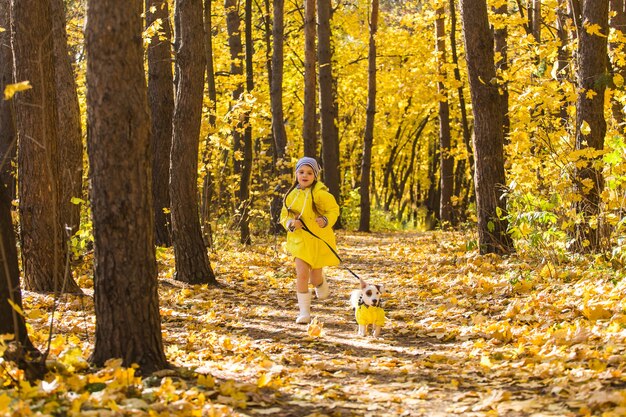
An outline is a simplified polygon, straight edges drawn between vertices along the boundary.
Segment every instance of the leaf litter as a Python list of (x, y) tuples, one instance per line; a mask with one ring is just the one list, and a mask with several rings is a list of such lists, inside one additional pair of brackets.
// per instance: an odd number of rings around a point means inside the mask
[[(0, 411), (3, 415), (134, 416), (514, 416), (618, 416), (626, 414), (625, 340), (626, 336), (626, 282), (621, 271), (615, 271), (598, 259), (580, 259), (554, 264), (547, 260), (479, 254), (466, 248), (467, 236), (459, 232), (337, 233), (345, 264), (368, 282), (385, 284), (386, 323), (380, 338), (358, 337), (348, 296), (359, 282), (342, 267), (325, 269), (333, 292), (330, 300), (312, 302), (313, 322), (307, 326), (295, 324), (296, 308), (293, 263), (274, 242), (258, 243), (247, 249), (233, 244), (211, 255), (220, 287), (190, 286), (171, 279), (174, 261), (170, 250), (159, 251), (159, 288), (164, 348), (172, 369), (141, 377), (134, 368), (123, 368), (119, 360), (110, 360), (103, 369), (92, 368), (86, 360), (93, 347), (95, 322), (92, 297), (63, 296), (55, 314), (56, 329), (53, 336), (46, 380), (30, 385), (11, 363), (0, 363)], [(46, 346), (53, 297), (24, 291), (24, 309), (34, 344)], [(89, 272), (82, 272), (77, 281), (84, 287), (91, 286)]]

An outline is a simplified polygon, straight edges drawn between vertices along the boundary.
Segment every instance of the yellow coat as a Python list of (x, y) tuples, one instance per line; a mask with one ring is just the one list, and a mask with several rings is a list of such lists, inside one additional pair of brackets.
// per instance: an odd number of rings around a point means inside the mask
[(361, 304), (355, 311), (355, 317), (358, 325), (369, 325), (371, 324), (379, 326), (383, 326), (385, 322), (385, 313), (382, 307), (374, 306), (369, 306), (365, 304)]
[[(298, 217), (294, 212), (301, 213), (301, 218), (311, 231), (329, 244), (336, 252), (336, 239), (332, 227), (335, 223), (339, 215), (339, 207), (334, 197), (322, 182), (317, 181), (313, 187), (309, 187), (303, 190), (297, 187), (288, 194), (283, 205), (281, 215), (281, 223), (287, 230), (287, 222)], [(318, 269), (327, 266), (334, 266), (340, 263), (339, 259), (333, 254), (326, 244), (303, 229), (299, 229), (292, 232), (288, 231), (287, 235), (286, 250), (296, 258), (302, 259), (314, 269)], [(319, 215), (324, 216), (328, 219), (328, 225), (323, 228), (318, 226), (316, 219)], [(318, 214), (313, 211), (311, 193), (315, 202)], [(293, 211), (289, 212), (287, 208)]]

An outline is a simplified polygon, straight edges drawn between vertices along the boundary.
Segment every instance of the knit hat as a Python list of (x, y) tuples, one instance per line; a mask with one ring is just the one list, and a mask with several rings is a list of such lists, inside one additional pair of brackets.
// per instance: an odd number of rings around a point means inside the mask
[(299, 159), (296, 165), (296, 173), (303, 165), (307, 165), (311, 167), (314, 173), (316, 179), (317, 177), (318, 179), (321, 168), (318, 163), (314, 158), (310, 157), (304, 157), (300, 159)]

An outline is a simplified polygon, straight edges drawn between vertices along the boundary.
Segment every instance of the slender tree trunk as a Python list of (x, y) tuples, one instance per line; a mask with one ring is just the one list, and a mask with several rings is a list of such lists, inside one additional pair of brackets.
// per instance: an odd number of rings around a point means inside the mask
[(283, 101), (282, 94), (283, 85), (284, 51), (284, 0), (273, 0), (272, 55), (272, 75), (270, 89), (270, 98), (272, 118), (272, 134), (274, 142), (274, 158), (278, 173), (279, 181), (273, 196), (271, 206), (271, 212), (272, 224), (271, 231), (276, 232), (283, 229), (279, 224), (279, 219), (282, 202), (282, 197), (289, 186), (289, 181), (291, 177), (289, 167), (286, 160), (286, 150), (287, 138), (284, 123)]
[(305, 156), (313, 157), (317, 157), (317, 143), (316, 90), (316, 46), (315, 42), (316, 24), (316, 0), (304, 0), (304, 34), (305, 38), (304, 55), (304, 95), (303, 126), (302, 130)]
[[(249, 214), (251, 202), (250, 195), (250, 184), (252, 169), (252, 128), (250, 124), (250, 111), (246, 110), (243, 123), (245, 127), (243, 145), (243, 161), (240, 182), (239, 198), (240, 204), (240, 242), (247, 245), (251, 245), (251, 238), (249, 224)], [(245, 0), (245, 50), (246, 72), (246, 93), (251, 94), (254, 88), (254, 76), (253, 59), (254, 51), (252, 35), (252, 0)]]
[[(566, 4), (567, 0), (558, 0), (556, 15), (556, 25), (557, 35), (561, 44), (558, 49), (556, 66), (555, 70), (556, 78), (562, 83), (570, 78), (568, 69), (569, 67), (569, 55), (567, 50), (567, 46), (569, 42), (569, 36), (566, 28), (567, 26), (568, 13)], [(567, 111), (568, 103), (565, 97), (563, 97), (559, 113), (559, 117), (563, 126), (569, 118)]]
[(174, 106), (171, 40), (171, 32), (168, 3), (166, 0), (145, 0), (146, 20), (146, 27), (150, 27), (158, 18), (161, 22), (161, 30), (152, 37), (148, 46), (148, 93), (149, 107), (151, 111), (151, 145), (153, 154), (152, 159), (153, 168), (152, 175), (155, 225), (155, 243), (160, 246), (171, 246), (171, 227), (169, 181), (170, 155), (172, 143), (172, 121)]
[[(582, 200), (576, 204), (577, 213), (583, 220), (575, 226), (576, 250), (580, 252), (595, 252), (601, 249), (603, 228), (599, 218), (600, 210), (600, 195), (604, 187), (604, 180), (601, 169), (602, 159), (594, 152), (604, 148), (604, 140), (606, 132), (606, 122), (604, 116), (604, 98), (606, 87), (608, 57), (607, 50), (608, 18), (609, 0), (582, 0), (579, 4), (577, 0), (572, 0), (574, 10), (580, 10), (581, 14), (573, 17), (577, 23), (578, 43), (577, 59), (578, 67), (578, 94), (576, 106), (576, 150), (588, 150), (589, 154), (582, 154), (577, 164), (577, 170), (574, 185)], [(592, 33), (584, 28), (588, 25), (597, 25), (602, 36)], [(593, 227), (590, 223), (597, 223)], [(581, 26), (584, 21), (585, 27)]]
[(495, 79), (494, 52), (494, 41), (489, 27), (486, 0), (461, 0), (461, 10), (463, 18), (463, 32), (465, 40), (466, 56), (474, 116), (474, 149), (476, 165), (475, 182), (480, 253), (510, 253), (513, 249), (511, 238), (507, 233), (508, 223), (505, 218), (506, 214), (506, 200), (503, 196), (505, 183), (503, 144), (503, 114), (497, 85), (482, 81)]
[(170, 189), (173, 243), (176, 263), (176, 279), (190, 284), (216, 284), (215, 276), (210, 264), (199, 221), (197, 180), (199, 140), (202, 111), (204, 70), (203, 23), (202, 0), (177, 0), (175, 8), (175, 46), (176, 68), (175, 74), (176, 90), (170, 172)]
[[(497, 70), (496, 75), (504, 73), (505, 75), (508, 70), (508, 54), (507, 41), (508, 31), (506, 26), (502, 26), (494, 29), (494, 40), (495, 46), (494, 53), (500, 58), (495, 61), (496, 68)], [(501, 112), (503, 116), (503, 133), (505, 143), (508, 143), (508, 138), (510, 127), (510, 120), (508, 112), (509, 102), (508, 82), (500, 78), (498, 81), (498, 85), (501, 97), (500, 98)], [(508, 4), (505, 2), (498, 7), (493, 9), (494, 14), (506, 16), (508, 13)], [(532, 0), (536, 3), (540, 3), (536, 0)], [(536, 12), (533, 16), (537, 17)]]
[(453, 220), (452, 203), (454, 172), (454, 159), (451, 154), (451, 136), (448, 94), (444, 81), (447, 77), (446, 71), (445, 28), (445, 8), (441, 7), (436, 11), (437, 19), (435, 24), (436, 28), (436, 46), (438, 61), (438, 73), (440, 81), (438, 82), (439, 104), (439, 141), (440, 173), (440, 208), (439, 217), (441, 224), (445, 227), (452, 225)]
[(19, 178), (19, 206), (21, 225), (21, 244), (25, 287), (33, 291), (80, 292), (80, 288), (72, 278), (69, 270), (65, 271), (68, 235), (61, 225), (62, 212), (58, 170), (61, 165), (57, 124), (53, 34), (52, 18), (49, 1), (33, 0), (12, 0), (12, 39), (15, 79), (22, 81), (29, 80), (33, 88), (15, 95), (15, 107), (19, 140), (18, 164)]
[[(14, 120), (13, 101), (1, 99), (0, 102), (0, 155), (2, 155), (2, 159), (0, 159), (0, 180), (3, 185), (7, 187), (9, 198), (14, 199), (16, 190), (16, 182), (12, 164), (16, 159), (17, 136), (15, 130)], [(6, 86), (13, 83), (13, 63), (10, 34), (10, 0), (0, 0), (0, 26), (6, 30), (0, 33), (0, 91), (4, 91)]]
[[(339, 140), (336, 119), (337, 110), (334, 95), (334, 80), (332, 66), (331, 27), (331, 0), (317, 0), (318, 18), (318, 53), (320, 112), (322, 147), (322, 156), (324, 171), (324, 182), (328, 187), (330, 192), (339, 203), (341, 201), (340, 184)], [(336, 229), (341, 226), (340, 222), (335, 224)]]
[(90, 361), (100, 367), (110, 358), (122, 358), (124, 367), (137, 363), (142, 373), (146, 374), (167, 367), (162, 341), (157, 284), (151, 175), (150, 123), (144, 67), (142, 36), (143, 0), (89, 0), (87, 10), (87, 24), (85, 30), (87, 57), (88, 152), (89, 156), (95, 256), (94, 291), (96, 321), (95, 346)]
[(370, 231), (371, 210), (370, 205), (370, 186), (371, 164), (372, 150), (374, 131), (374, 122), (376, 111), (376, 47), (375, 38), (378, 27), (379, 4), (379, 0), (372, 0), (372, 6), (369, 25), (368, 77), (368, 94), (366, 116), (366, 125), (364, 134), (362, 162), (361, 166), (360, 203), (360, 208), (361, 212), (360, 216), (359, 231), (366, 232)]
[(471, 145), (471, 131), (467, 115), (467, 111), (465, 102), (464, 83), (461, 78), (456, 42), (456, 0), (449, 0), (450, 26), (450, 47), (452, 62), (454, 66), (454, 78), (458, 85), (457, 92), (461, 117), (461, 123), (463, 138), (463, 142), (467, 151), (470, 177), (469, 183), (465, 181), (465, 163), (457, 165), (457, 177), (461, 177), (459, 183), (465, 186), (456, 187), (454, 195), (462, 202), (460, 209), (461, 212), (465, 212), (469, 203), (469, 198), (465, 199), (460, 198), (463, 188), (467, 188), (467, 196), (472, 195), (473, 189), (474, 164), (473, 151)]
[(75, 234), (80, 225), (80, 205), (73, 203), (72, 198), (82, 198), (83, 152), (82, 135), (80, 113), (75, 77), (72, 67), (67, 41), (65, 8), (63, 0), (51, 0), (51, 9), (54, 44), (57, 114), (57, 123), (59, 142), (59, 165), (58, 169), (60, 201), (60, 218), (61, 226), (69, 228), (69, 235)]
[[(217, 92), (215, 78), (215, 72), (213, 52), (213, 43), (212, 4), (213, 0), (204, 0), (204, 29), (206, 70), (208, 97), (210, 101), (210, 108), (208, 120), (212, 135), (216, 128), (217, 106)], [(211, 208), (215, 191), (213, 175), (208, 165), (208, 156), (210, 149), (209, 135), (207, 138), (205, 150), (205, 155), (203, 159), (205, 166), (205, 176), (203, 180), (201, 211), (201, 221), (203, 237), (207, 246), (212, 248), (213, 244), (211, 221)]]
[[(541, 14), (541, 0), (532, 0), (532, 19), (531, 30), (537, 44), (541, 44), (541, 25), (542, 21)], [(506, 5), (502, 6), (501, 5), (501, 9), (506, 9)]]
[[(619, 32), (621, 37), (622, 36), (626, 35), (626, 7), (625, 0), (610, 0), (610, 10), (611, 12), (609, 26)], [(612, 114), (615, 121), (623, 130), (623, 125), (625, 121), (625, 116), (622, 104), (613, 96), (611, 104)], [(621, 75), (622, 79), (626, 80), (626, 64), (621, 60), (614, 59), (614, 60), (611, 64), (613, 73)], [(614, 51), (618, 51), (622, 47), (621, 43), (614, 42), (609, 44), (609, 48)]]

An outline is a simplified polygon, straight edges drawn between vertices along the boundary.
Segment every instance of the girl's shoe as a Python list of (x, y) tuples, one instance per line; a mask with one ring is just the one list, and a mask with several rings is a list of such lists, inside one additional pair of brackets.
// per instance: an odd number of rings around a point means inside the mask
[(310, 323), (310, 315), (311, 293), (307, 291), (306, 293), (297, 293), (298, 304), (300, 312), (296, 320), (296, 324), (306, 324)]
[(325, 277), (323, 277), (323, 282), (316, 287), (315, 288), (315, 292), (318, 300), (324, 300), (328, 298), (330, 294), (330, 290), (329, 285)]

